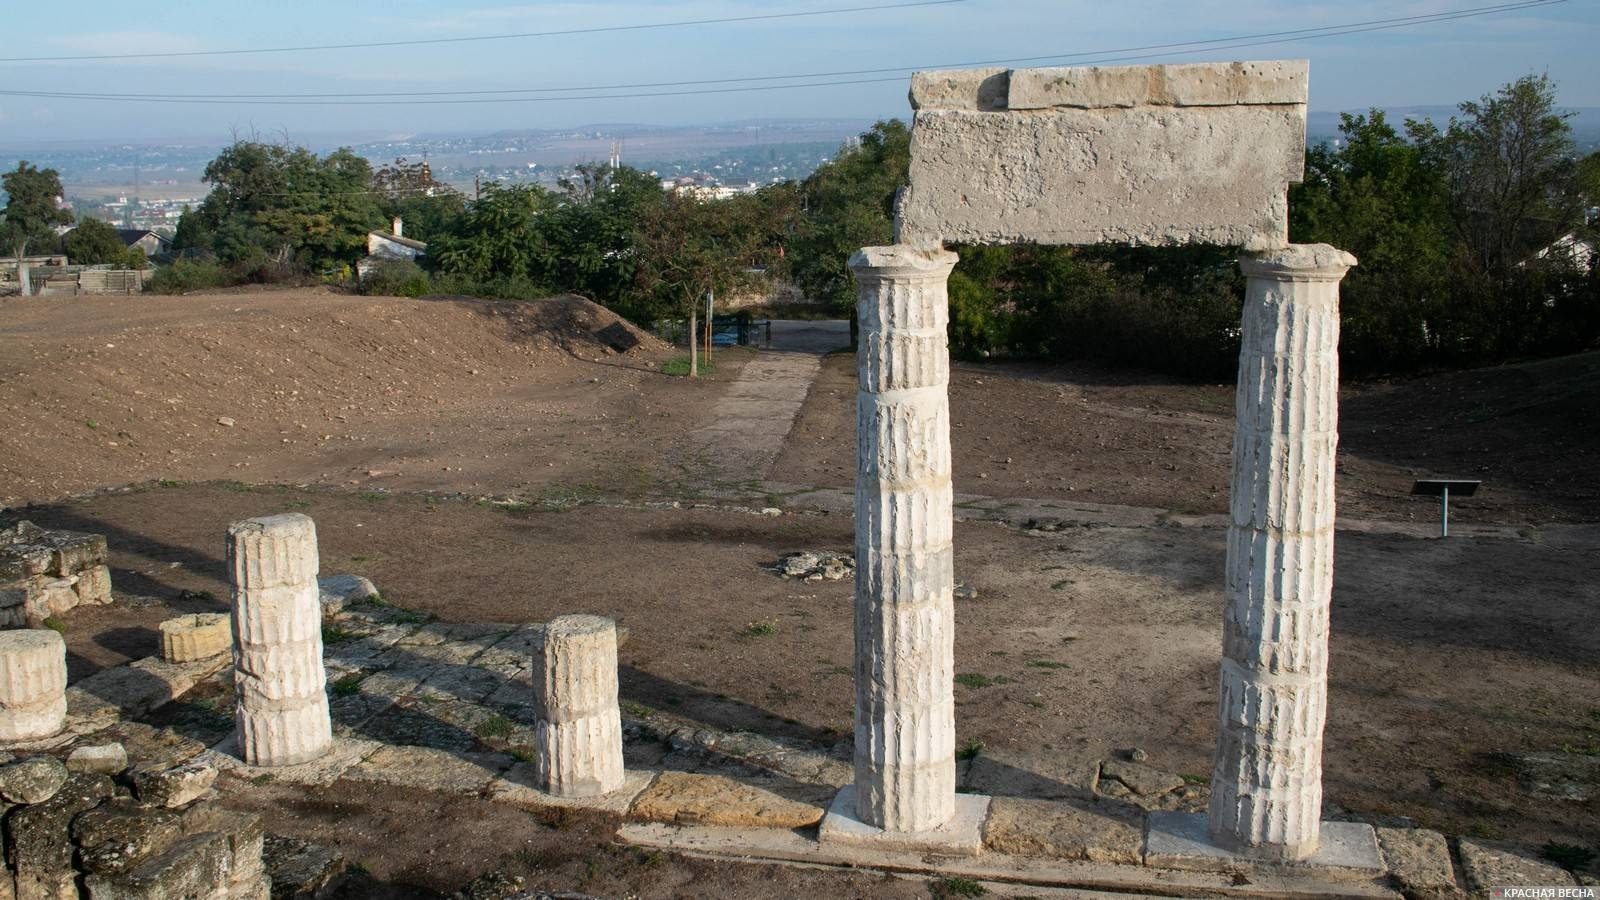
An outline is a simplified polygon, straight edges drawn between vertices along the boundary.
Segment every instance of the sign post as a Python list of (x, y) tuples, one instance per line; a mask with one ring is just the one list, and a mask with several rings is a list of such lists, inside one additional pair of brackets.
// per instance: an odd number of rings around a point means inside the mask
[(1450, 497), (1453, 491), (1458, 497), (1469, 497), (1474, 495), (1481, 481), (1464, 479), (1420, 479), (1414, 482), (1411, 494), (1415, 496), (1440, 496), (1441, 503), (1440, 538), (1448, 537), (1449, 507)]

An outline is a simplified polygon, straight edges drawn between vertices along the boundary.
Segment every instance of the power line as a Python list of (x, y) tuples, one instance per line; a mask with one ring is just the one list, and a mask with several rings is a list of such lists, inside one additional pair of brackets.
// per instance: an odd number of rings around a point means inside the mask
[[(639, 82), (558, 87), (431, 91), (329, 92), (258, 94), (254, 93), (209, 94), (199, 93), (169, 94), (121, 94), (58, 92), (28, 92), (27, 96), (46, 96), (165, 100), (280, 100), (364, 98), (458, 97), (643, 89), (861, 76), (938, 69), (957, 69), (1009, 64), (1073, 60), (1161, 50), (1194, 53), (1405, 27), (1560, 4), (1568, 0), (1517, 0), (1507, 3), (1422, 15), (1397, 17), (1282, 31), (1247, 34), (1220, 38), (1090, 51), (948, 63), (863, 69), (673, 81)], [(1119, 62), (1149, 58), (1145, 56), (1113, 56), (1091, 62)], [(839, 84), (871, 83), (850, 80)], [(0, 95), (12, 93), (0, 89)]]
[[(0, 96), (20, 96), (59, 99), (225, 105), (379, 106), (388, 105), (448, 105), (549, 102), (571, 100), (637, 99), (899, 82), (904, 76), (836, 80), (844, 76), (910, 72), (919, 70), (966, 68), (1019, 63), (1071, 60), (1095, 64), (1138, 61), (1157, 57), (1212, 52), (1388, 30), (1556, 5), (1568, 0), (1520, 0), (1516, 2), (1424, 15), (1371, 20), (1312, 28), (1106, 50), (974, 61), (962, 63), (781, 75), (569, 87), (435, 92), (388, 92), (337, 94), (116, 94), (97, 92), (68, 92), (0, 90)], [(503, 95), (673, 87), (689, 88), (682, 90), (577, 94), (562, 96), (507, 96)], [(743, 86), (709, 88), (696, 86), (782, 81), (808, 78), (836, 79), (785, 84), (747, 84)], [(393, 97), (425, 99), (371, 99)]]
[(601, 26), (534, 32), (440, 38), (278, 47), (83, 55), (0, 58), (0, 63), (82, 61), (218, 56), (413, 46), (492, 41), (685, 27), (716, 24), (740, 23), (943, 5), (966, 2), (966, 0), (916, 0), (910, 2), (791, 12), (625, 25)]

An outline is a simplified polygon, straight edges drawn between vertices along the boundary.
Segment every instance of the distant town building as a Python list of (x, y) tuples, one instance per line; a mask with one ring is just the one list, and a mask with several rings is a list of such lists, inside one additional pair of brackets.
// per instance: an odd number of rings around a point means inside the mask
[(118, 228), (118, 234), (126, 247), (136, 247), (143, 251), (146, 257), (153, 257), (171, 250), (172, 242), (169, 238), (148, 229), (138, 228)]

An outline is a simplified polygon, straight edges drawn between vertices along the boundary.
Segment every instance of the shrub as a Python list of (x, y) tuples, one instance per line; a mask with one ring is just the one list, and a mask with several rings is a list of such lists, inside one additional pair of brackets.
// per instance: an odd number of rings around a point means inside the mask
[(361, 279), (360, 286), (362, 294), (409, 297), (418, 297), (431, 293), (429, 276), (414, 262), (404, 260), (383, 261), (370, 268)]
[(225, 269), (213, 261), (195, 260), (178, 260), (169, 265), (158, 267), (148, 283), (148, 290), (154, 293), (167, 294), (179, 294), (227, 286), (236, 283), (236, 279)]

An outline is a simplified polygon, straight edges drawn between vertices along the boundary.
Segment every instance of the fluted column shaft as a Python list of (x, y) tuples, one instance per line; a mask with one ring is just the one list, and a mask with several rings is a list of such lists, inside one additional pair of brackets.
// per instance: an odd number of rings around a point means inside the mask
[(590, 615), (563, 615), (550, 621), (535, 648), (534, 669), (537, 756), (536, 771), (540, 788), (551, 794), (566, 797), (597, 797), (619, 789), (625, 781), (618, 688), (616, 627), (612, 620)]
[(64, 728), (67, 707), (65, 693), (67, 685), (66, 649), (62, 635), (52, 629), (0, 631), (0, 741), (23, 741), (53, 736)]
[(316, 579), (319, 563), (314, 521), (296, 513), (237, 521), (228, 528), (227, 564), (231, 579), (237, 701), (236, 716), (239, 750), (244, 763), (256, 766), (292, 765), (317, 759), (330, 749), (332, 737), (324, 666), (319, 592)]
[(1327, 644), (1334, 540), (1338, 381), (1338, 284), (1355, 258), (1328, 245), (1295, 245), (1240, 260), (1247, 282), (1237, 394), (1220, 695), (1220, 729), (1209, 811), (1210, 834), (1219, 845), (1250, 856), (1296, 860), (1314, 853), (1319, 841), (1321, 806), (1321, 757), (1327, 682)]
[(895, 247), (863, 248), (849, 261), (858, 283), (859, 326), (857, 427), (858, 459), (855, 500), (856, 589), (855, 594), (855, 784), (858, 821), (887, 831), (914, 832), (935, 829), (950, 820), (955, 810), (953, 675), (953, 503), (948, 408), (947, 278), (958, 258), (953, 252)]

